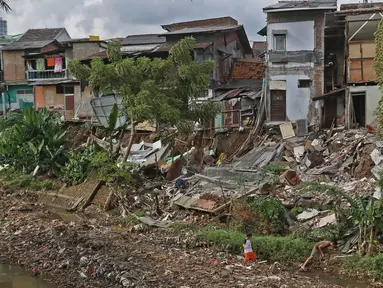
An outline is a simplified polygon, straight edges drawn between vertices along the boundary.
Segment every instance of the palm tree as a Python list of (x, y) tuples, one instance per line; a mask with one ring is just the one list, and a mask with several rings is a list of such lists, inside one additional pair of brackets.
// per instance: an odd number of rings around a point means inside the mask
[(0, 0), (0, 9), (8, 13), (12, 10), (8, 3), (8, 0)]

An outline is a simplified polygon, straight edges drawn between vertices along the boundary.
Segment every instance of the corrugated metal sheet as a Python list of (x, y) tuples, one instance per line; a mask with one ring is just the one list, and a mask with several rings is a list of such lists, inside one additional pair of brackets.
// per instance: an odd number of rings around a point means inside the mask
[(144, 34), (142, 35), (130, 35), (125, 38), (122, 42), (121, 45), (125, 46), (126, 45), (133, 45), (150, 44), (154, 44), (165, 43), (166, 41), (165, 37), (160, 37), (159, 34)]
[[(100, 124), (104, 126), (104, 127), (108, 127), (108, 118), (113, 107), (115, 103), (116, 104), (118, 105), (120, 110), (121, 110), (121, 99), (115, 96), (106, 96), (97, 98), (91, 100), (91, 105), (94, 112)], [(127, 121), (126, 116), (120, 115), (118, 118), (118, 120), (115, 128), (118, 128), (124, 125)]]
[(55, 41), (55, 40), (51, 39), (53, 40), (40, 41), (20, 42), (16, 41), (4, 46), (4, 47), (1, 49), (6, 51), (15, 50), (35, 49), (41, 48)]
[(238, 96), (241, 92), (245, 90), (246, 89), (238, 89), (230, 91), (229, 91), (223, 99), (224, 100), (226, 100), (234, 98)]
[(308, 1), (280, 1), (277, 3), (263, 8), (263, 10), (267, 10), (288, 9), (312, 9), (314, 10), (319, 8), (320, 9), (336, 9), (337, 5), (337, 1), (335, 0), (310, 0)]
[(199, 27), (187, 28), (170, 32), (162, 34), (162, 35), (166, 36), (167, 35), (176, 35), (187, 34), (200, 33), (211, 32), (220, 31), (235, 30), (240, 28), (244, 26), (242, 25), (234, 25), (228, 26), (224, 25), (226, 26), (217, 26)]
[(160, 45), (156, 44), (147, 44), (145, 45), (138, 45), (122, 46), (121, 48), (121, 52), (137, 52), (146, 51), (150, 51), (158, 47)]

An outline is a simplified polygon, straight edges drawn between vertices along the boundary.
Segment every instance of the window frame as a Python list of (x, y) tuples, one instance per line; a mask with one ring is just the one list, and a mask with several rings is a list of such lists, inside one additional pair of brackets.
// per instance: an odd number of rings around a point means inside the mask
[[(312, 80), (310, 79), (298, 79), (298, 88), (311, 88), (312, 82)], [(305, 85), (301, 85), (304, 83), (306, 83)]]
[[(274, 44), (274, 51), (286, 51), (286, 34), (279, 33), (277, 34), (273, 34)], [(283, 36), (283, 49), (278, 49), (277, 46), (278, 46), (277, 44), (277, 40), (278, 38), (282, 38)]]

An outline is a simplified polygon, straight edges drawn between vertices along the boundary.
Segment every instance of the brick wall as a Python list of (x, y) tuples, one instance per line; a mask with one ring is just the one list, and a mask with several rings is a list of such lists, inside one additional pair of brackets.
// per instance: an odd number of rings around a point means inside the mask
[(185, 22), (181, 22), (168, 25), (170, 27), (171, 31), (175, 31), (180, 30), (186, 28), (191, 28), (205, 26), (227, 26), (238, 25), (238, 21), (230, 17), (222, 17), (220, 18), (215, 18), (200, 20)]
[(231, 79), (263, 79), (264, 71), (264, 64), (261, 62), (255, 61), (251, 59), (237, 59), (234, 64), (233, 67), (231, 75)]
[(93, 54), (100, 52), (100, 47), (98, 42), (87, 42), (83, 43), (74, 43), (73, 46), (73, 58), (78, 59), (82, 59)]

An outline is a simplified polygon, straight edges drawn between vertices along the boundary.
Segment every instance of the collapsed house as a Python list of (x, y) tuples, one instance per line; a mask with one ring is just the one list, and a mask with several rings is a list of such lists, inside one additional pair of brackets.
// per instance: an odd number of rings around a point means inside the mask
[(215, 90), (216, 97), (212, 100), (222, 105), (222, 113), (215, 118), (215, 129), (226, 127), (236, 127), (253, 123), (258, 113), (263, 84), (264, 68), (264, 63), (255, 59), (237, 59), (234, 63), (228, 82)]
[(315, 98), (318, 107), (322, 116), (321, 127), (330, 127), (333, 122), (339, 125), (344, 125), (348, 128), (353, 128), (359, 126), (363, 127), (373, 123), (373, 113), (381, 97), (381, 93), (376, 82), (376, 78), (373, 66), (375, 53), (374, 33), (377, 31), (379, 23), (382, 19), (382, 3), (361, 3), (359, 4), (342, 4), (339, 11), (327, 13), (325, 17), (326, 28), (325, 33), (325, 94)]

